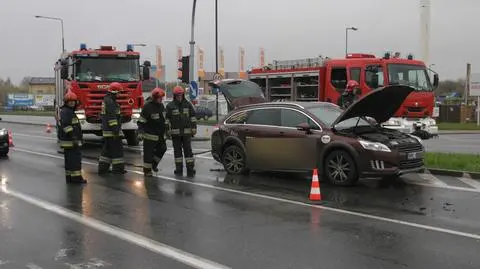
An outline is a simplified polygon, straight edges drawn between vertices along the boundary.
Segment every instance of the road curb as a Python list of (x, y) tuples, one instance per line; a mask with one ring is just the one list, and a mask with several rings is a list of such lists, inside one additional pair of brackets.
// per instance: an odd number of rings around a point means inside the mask
[(474, 172), (468, 172), (456, 170), (452, 170), (433, 168), (427, 168), (426, 170), (433, 175), (439, 175), (455, 177), (469, 177), (473, 179), (480, 180), (480, 173)]

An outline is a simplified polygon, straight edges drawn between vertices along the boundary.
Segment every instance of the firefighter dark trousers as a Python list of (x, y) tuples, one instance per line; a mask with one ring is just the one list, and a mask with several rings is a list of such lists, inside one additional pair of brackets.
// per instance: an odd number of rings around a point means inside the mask
[(79, 182), (83, 181), (83, 178), (81, 172), (82, 167), (81, 163), (82, 159), (81, 151), (79, 147), (75, 147), (73, 148), (65, 148), (64, 151), (64, 161), (66, 180), (68, 182)]
[(143, 159), (144, 163), (143, 168), (145, 174), (152, 174), (152, 169), (157, 172), (156, 168), (162, 159), (167, 149), (166, 140), (161, 137), (156, 141), (145, 138), (143, 142)]
[[(187, 172), (193, 172), (194, 168), (194, 159), (192, 150), (191, 141), (192, 141), (190, 136), (172, 136), (172, 142), (174, 150), (175, 165), (176, 167), (175, 174), (183, 173), (183, 156), (185, 156), (185, 160), (186, 164)], [(181, 153), (183, 149), (183, 154)]]
[(113, 138), (109, 137), (104, 139), (104, 141), (101, 155), (99, 159), (98, 173), (101, 174), (108, 173), (110, 168), (110, 164), (112, 167), (112, 173), (117, 174), (123, 174), (125, 170), (123, 150), (122, 139), (119, 137), (115, 137)]

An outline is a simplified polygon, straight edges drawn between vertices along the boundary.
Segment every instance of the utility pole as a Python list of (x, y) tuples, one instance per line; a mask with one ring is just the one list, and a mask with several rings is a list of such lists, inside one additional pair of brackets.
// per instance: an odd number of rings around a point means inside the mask
[(465, 106), (468, 102), (468, 96), (470, 92), (471, 74), (471, 64), (469, 63), (467, 63), (467, 72), (465, 84), (464, 98)]
[(194, 66), (195, 54), (195, 45), (194, 32), (195, 20), (196, 4), (196, 0), (193, 0), (192, 16), (191, 27), (191, 39), (189, 43), (190, 44), (190, 48), (189, 73), (189, 78), (190, 82), (191, 82), (195, 80), (194, 76), (195, 76), (194, 70), (195, 64)]
[[(216, 65), (215, 74), (218, 74), (219, 70), (218, 48), (218, 0), (215, 0), (215, 53)], [(216, 121), (218, 124), (219, 118), (219, 93), (217, 89), (216, 96)]]

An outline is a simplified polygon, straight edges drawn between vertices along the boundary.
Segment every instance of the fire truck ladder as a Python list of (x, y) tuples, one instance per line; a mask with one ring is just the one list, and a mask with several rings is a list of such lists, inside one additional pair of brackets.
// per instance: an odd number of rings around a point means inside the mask
[(271, 68), (275, 70), (289, 69), (302, 68), (314, 67), (318, 67), (322, 66), (324, 62), (324, 58), (320, 57), (316, 58), (309, 58), (303, 59), (291, 60), (273, 61), (272, 67)]

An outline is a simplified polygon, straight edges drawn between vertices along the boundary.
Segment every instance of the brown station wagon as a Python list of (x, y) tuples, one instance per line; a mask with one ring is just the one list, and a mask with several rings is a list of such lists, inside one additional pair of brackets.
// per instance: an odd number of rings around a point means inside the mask
[(318, 168), (322, 176), (335, 185), (353, 185), (360, 177), (395, 177), (402, 174), (422, 171), (424, 167), (424, 148), (420, 138), (394, 130), (381, 127), (379, 123), (387, 121), (398, 109), (404, 100), (414, 89), (410, 87), (397, 85), (385, 87), (371, 92), (358, 100), (347, 109), (343, 110), (335, 104), (323, 102), (266, 102), (261, 89), (258, 85), (250, 81), (234, 79), (227, 79), (210, 83), (212, 87), (217, 88), (226, 98), (230, 111), (212, 134), (211, 140), (212, 154), (215, 160), (222, 163), (228, 174), (247, 174), (250, 170), (263, 171), (310, 171), (314, 168)]

